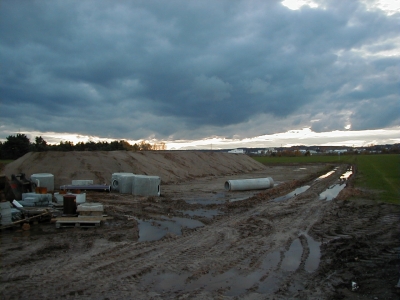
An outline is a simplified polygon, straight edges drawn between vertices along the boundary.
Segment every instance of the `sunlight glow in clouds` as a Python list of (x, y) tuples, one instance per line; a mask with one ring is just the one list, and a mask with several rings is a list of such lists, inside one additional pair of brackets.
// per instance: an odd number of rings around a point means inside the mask
[[(391, 144), (400, 143), (400, 126), (386, 129), (355, 131), (314, 132), (309, 128), (305, 128), (297, 130), (291, 130), (286, 132), (241, 139), (218, 137), (212, 137), (199, 140), (186, 140), (164, 141), (154, 139), (146, 140), (149, 144), (157, 144), (165, 141), (167, 150), (215, 150), (239, 148), (256, 148), (287, 147), (300, 145), (309, 146), (335, 146), (360, 147), (367, 146), (371, 144)], [(49, 132), (20, 132), (28, 137), (33, 144), (35, 137), (40, 136), (49, 144), (57, 144), (68, 141), (72, 142), (76, 144), (80, 142), (110, 142), (123, 139), (100, 138), (93, 136), (87, 136), (78, 134)], [(136, 143), (139, 144), (142, 140), (125, 140), (132, 145)], [(9, 133), (9, 135), (15, 135), (15, 133)]]
[(182, 141), (166, 142), (167, 150), (174, 150), (205, 149), (209, 150), (214, 149), (250, 148), (288, 147), (298, 145), (311, 146), (315, 145), (326, 146), (335, 146), (360, 147), (372, 144), (392, 144), (400, 142), (400, 126), (389, 129), (381, 130), (347, 131), (340, 131), (324, 132), (318, 133), (313, 131), (309, 128), (304, 128), (300, 130), (292, 130), (287, 132), (260, 136), (252, 138), (240, 139), (227, 139), (215, 137), (198, 141)]
[(297, 10), (306, 5), (312, 8), (314, 8), (318, 7), (318, 4), (311, 0), (285, 0), (281, 2), (284, 6), (292, 10)]

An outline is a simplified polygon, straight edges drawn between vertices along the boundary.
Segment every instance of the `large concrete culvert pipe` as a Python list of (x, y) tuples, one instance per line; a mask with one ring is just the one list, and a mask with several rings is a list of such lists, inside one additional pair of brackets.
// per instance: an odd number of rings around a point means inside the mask
[(244, 179), (233, 180), (229, 180), (225, 182), (225, 190), (230, 191), (237, 191), (254, 190), (258, 190), (271, 188), (274, 186), (274, 182), (272, 178), (270, 177), (266, 178)]

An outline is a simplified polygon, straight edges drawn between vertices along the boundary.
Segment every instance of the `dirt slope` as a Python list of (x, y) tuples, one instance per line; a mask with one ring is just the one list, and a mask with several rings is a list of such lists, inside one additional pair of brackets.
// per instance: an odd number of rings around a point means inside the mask
[(110, 184), (111, 174), (117, 172), (131, 172), (138, 174), (160, 176), (163, 184), (184, 181), (198, 177), (223, 175), (241, 173), (265, 169), (265, 166), (242, 154), (234, 154), (215, 152), (183, 151), (141, 152), (116, 151), (104, 152), (84, 152), (77, 151), (73, 152), (31, 152), (6, 166), (3, 173), (10, 178), (10, 174), (25, 173), (28, 177), (36, 173), (52, 173), (55, 178), (55, 187), (65, 184), (70, 184), (72, 179), (91, 179), (98, 184), (105, 183)]

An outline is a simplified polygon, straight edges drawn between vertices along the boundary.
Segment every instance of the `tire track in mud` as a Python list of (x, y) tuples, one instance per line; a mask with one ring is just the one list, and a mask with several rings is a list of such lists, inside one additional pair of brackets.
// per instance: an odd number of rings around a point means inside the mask
[[(44, 290), (49, 298), (59, 295), (89, 297), (120, 295), (133, 295), (145, 297), (150, 291), (165, 291), (163, 282), (168, 282), (168, 276), (177, 280), (175, 287), (167, 291), (169, 296), (179, 293), (183, 295), (193, 295), (193, 288), (203, 291), (205, 279), (213, 275), (222, 277), (230, 272), (242, 276), (254, 274), (255, 279), (252, 286), (237, 290), (241, 295), (256, 292), (260, 284), (268, 281), (272, 272), (276, 278), (277, 288), (287, 293), (289, 283), (295, 279), (299, 281), (305, 276), (304, 265), (309, 253), (307, 241), (301, 234), (311, 228), (318, 219), (320, 213), (330, 202), (319, 200), (318, 195), (333, 179), (331, 177), (316, 182), (304, 193), (282, 203), (263, 201), (244, 213), (225, 215), (209, 225), (175, 238), (166, 238), (153, 242), (137, 242), (118, 244), (104, 251), (85, 257), (78, 257), (76, 261), (65, 262), (61, 268), (57, 268), (46, 259), (45, 273), (29, 273), (28, 267), (7, 272), (8, 278), (21, 278), (22, 286), (14, 286), (9, 296), (22, 297), (29, 296), (29, 292), (24, 288)], [(296, 239), (300, 239), (302, 250), (298, 266), (293, 270), (286, 272), (280, 270), (288, 248)], [(260, 268), (269, 256), (277, 252), (281, 253), (277, 264)], [(222, 286), (221, 290), (216, 288), (205, 292), (223, 295), (232, 287)], [(74, 278), (72, 282), (66, 282), (62, 280), (72, 274)], [(313, 230), (318, 236), (318, 226)], [(153, 282), (148, 278), (153, 274)], [(226, 277), (228, 283), (233, 279)], [(121, 284), (126, 291), (121, 290)], [(79, 284), (79, 291), (75, 288)]]

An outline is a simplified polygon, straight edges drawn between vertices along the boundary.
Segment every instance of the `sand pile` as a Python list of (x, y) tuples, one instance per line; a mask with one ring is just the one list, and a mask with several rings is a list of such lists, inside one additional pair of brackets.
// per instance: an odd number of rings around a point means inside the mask
[(72, 180), (87, 179), (93, 180), (95, 184), (110, 184), (112, 172), (131, 172), (137, 174), (160, 176), (163, 184), (180, 182), (203, 176), (216, 176), (243, 173), (265, 169), (265, 166), (245, 155), (216, 152), (184, 151), (152, 151), (140, 152), (118, 151), (100, 152), (75, 151), (73, 152), (31, 152), (5, 166), (4, 174), (10, 178), (11, 174), (25, 173), (28, 178), (34, 173), (50, 173), (54, 175), (56, 189), (61, 185), (70, 184)]

